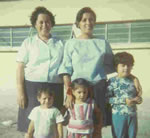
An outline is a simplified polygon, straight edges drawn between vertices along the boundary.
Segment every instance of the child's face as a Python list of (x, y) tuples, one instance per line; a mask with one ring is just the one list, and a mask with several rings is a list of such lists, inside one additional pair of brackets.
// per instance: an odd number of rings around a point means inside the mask
[(132, 65), (128, 64), (129, 65), (125, 64), (121, 64), (121, 63), (117, 65), (117, 72), (119, 77), (128, 77), (130, 74), (132, 69)]
[(74, 98), (75, 96), (75, 101), (81, 102), (85, 102), (88, 96), (88, 89), (82, 86), (79, 86), (72, 91)]
[(38, 97), (38, 101), (40, 102), (42, 108), (49, 108), (53, 105), (54, 99), (54, 97), (49, 95), (48, 93), (41, 93), (41, 95), (42, 96)]

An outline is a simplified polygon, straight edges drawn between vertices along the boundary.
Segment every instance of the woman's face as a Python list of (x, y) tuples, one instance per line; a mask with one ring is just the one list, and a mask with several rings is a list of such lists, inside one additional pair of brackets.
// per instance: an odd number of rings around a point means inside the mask
[(52, 27), (51, 20), (50, 22), (50, 17), (46, 14), (39, 14), (37, 19), (36, 22), (35, 27), (39, 35), (39, 36), (44, 37), (49, 37), (50, 31)]
[(79, 27), (81, 31), (82, 34), (86, 34), (91, 35), (92, 34), (95, 23), (95, 19), (93, 15), (94, 14), (88, 13), (84, 13), (80, 22), (79, 23)]

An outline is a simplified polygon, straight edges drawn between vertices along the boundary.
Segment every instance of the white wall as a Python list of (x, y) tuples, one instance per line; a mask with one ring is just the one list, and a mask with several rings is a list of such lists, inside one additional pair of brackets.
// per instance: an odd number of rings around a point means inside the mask
[(79, 9), (86, 6), (89, 6), (96, 12), (97, 16), (97, 20), (98, 22), (103, 21), (130, 20), (145, 19), (150, 19), (149, 9), (150, 1), (150, 0), (20, 0), (22, 1), (10, 2), (0, 2), (0, 26), (11, 25), (9, 26), (22, 25), (30, 25), (29, 16), (30, 18), (31, 13), (34, 9), (35, 7), (40, 6), (44, 6), (46, 7), (53, 12), (54, 15), (56, 15), (56, 23), (60, 24), (61, 23), (73, 23), (75, 19), (76, 14)]
[[(134, 56), (135, 60), (135, 65), (134, 65), (132, 73), (139, 78), (140, 81), (142, 85), (143, 89), (143, 96), (148, 98), (149, 97), (150, 99), (150, 92), (149, 94), (150, 88), (149, 82), (150, 72), (150, 61), (149, 63), (150, 55), (150, 49), (146, 49), (147, 48), (143, 49), (133, 49), (124, 50), (126, 49), (118, 50), (117, 49), (113, 50), (114, 53), (124, 51), (130, 52)], [(11, 53), (9, 52), (0, 53), (0, 61), (1, 65), (0, 72), (0, 90), (4, 91), (8, 91), (8, 90), (12, 89), (12, 90), (16, 89), (16, 67), (17, 65), (15, 59), (16, 61), (16, 52)], [(150, 44), (147, 44), (148, 47)], [(111, 46), (114, 47), (114, 45)], [(15, 91), (11, 91), (13, 92)]]
[[(21, 0), (23, 1), (11, 2), (0, 2), (0, 26), (7, 26), (26, 25), (30, 25), (29, 18), (31, 13), (35, 7), (40, 6), (44, 6), (53, 12), (56, 16), (56, 23), (73, 23), (75, 19), (76, 14), (79, 9), (85, 6), (90, 6), (96, 12), (97, 16), (97, 22), (104, 21), (113, 21), (145, 19), (150, 19), (150, 10), (149, 6), (150, 4), (150, 0), (41, 0), (43, 1), (37, 0)], [(145, 44), (143, 43), (139, 43), (130, 45), (132, 44), (121, 45), (124, 47), (131, 45), (131, 47), (145, 47), (145, 49), (138, 49), (126, 50), (133, 54), (135, 58), (135, 65), (133, 70), (133, 74), (135, 74), (139, 79), (143, 87), (143, 93), (145, 97), (150, 97), (150, 92), (149, 94), (150, 89), (149, 80), (150, 63), (148, 61), (150, 58), (150, 43)], [(16, 57), (16, 53), (6, 52), (0, 52), (0, 61), (1, 65), (0, 72), (0, 90), (16, 89), (16, 76), (15, 78), (16, 70), (16, 63), (15, 61)], [(121, 51), (126, 51), (124, 50), (114, 50), (114, 53)], [(118, 45), (113, 44), (112, 47), (119, 45), (120, 48), (121, 44), (116, 44)]]

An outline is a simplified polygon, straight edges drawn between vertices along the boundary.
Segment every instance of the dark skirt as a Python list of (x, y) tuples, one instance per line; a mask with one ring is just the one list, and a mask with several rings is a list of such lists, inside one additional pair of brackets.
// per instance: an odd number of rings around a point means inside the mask
[[(103, 117), (103, 126), (107, 126), (112, 124), (111, 121), (112, 123), (111, 119), (112, 121), (112, 117), (111, 113), (112, 114), (110, 106), (109, 107), (107, 102), (106, 104), (106, 99), (105, 97), (107, 89), (107, 82), (106, 80), (102, 80), (100, 81), (94, 85), (93, 84), (94, 98), (97, 105), (100, 109), (102, 113)], [(95, 118), (94, 120), (96, 121)]]
[(40, 88), (44, 88), (42, 87), (48, 88), (53, 91), (55, 92), (54, 105), (56, 107), (60, 110), (63, 105), (63, 84), (52, 83), (38, 82), (25, 81), (25, 90), (27, 97), (27, 107), (25, 109), (19, 108), (18, 117), (18, 123), (17, 121), (18, 127), (18, 131), (25, 132), (27, 132), (28, 127), (30, 120), (29, 121), (28, 117), (32, 109), (36, 106), (40, 105), (40, 104), (37, 100), (37, 90)]

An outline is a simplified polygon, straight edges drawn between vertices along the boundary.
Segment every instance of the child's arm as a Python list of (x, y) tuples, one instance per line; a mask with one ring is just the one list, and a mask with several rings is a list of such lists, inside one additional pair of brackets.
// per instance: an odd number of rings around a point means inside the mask
[(130, 75), (130, 77), (133, 81), (137, 92), (137, 96), (141, 97), (142, 95), (142, 88), (140, 83), (138, 79), (138, 78), (133, 75)]
[(57, 123), (57, 128), (58, 134), (58, 138), (63, 138), (63, 127), (62, 123)]
[(34, 128), (34, 122), (31, 120), (29, 125), (27, 133), (25, 134), (25, 138), (33, 138)]
[(141, 97), (142, 95), (142, 88), (140, 83), (138, 79), (138, 78), (135, 77), (133, 81), (134, 81), (134, 84), (137, 92), (137, 96)]
[(142, 94), (142, 88), (140, 83), (137, 77), (136, 77), (132, 75), (131, 76), (131, 77), (134, 83), (136, 90), (137, 93), (135, 98), (132, 99), (132, 102), (135, 104), (141, 104), (142, 102), (142, 96), (141, 98)]
[(97, 123), (95, 124), (94, 125), (93, 138), (101, 138), (101, 134), (102, 124), (102, 114), (100, 110), (96, 104), (94, 106), (94, 112), (93, 113), (95, 114)]

